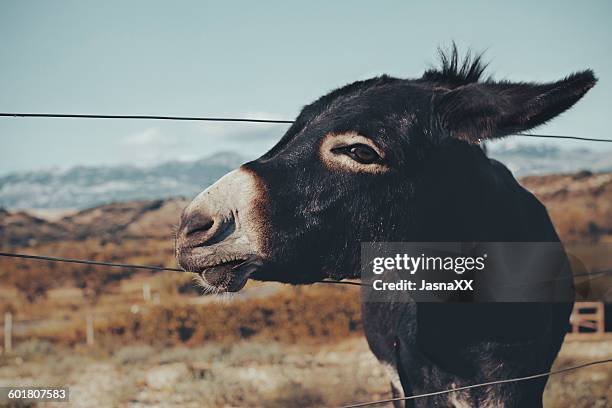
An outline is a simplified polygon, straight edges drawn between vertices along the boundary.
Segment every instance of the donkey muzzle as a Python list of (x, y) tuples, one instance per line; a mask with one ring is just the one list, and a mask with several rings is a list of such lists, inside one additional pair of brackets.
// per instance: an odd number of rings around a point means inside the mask
[(265, 192), (259, 179), (251, 170), (242, 167), (227, 174), (201, 193), (186, 207), (181, 216), (180, 223), (176, 238), (176, 255), (179, 266), (187, 271), (200, 273), (204, 286), (219, 291), (235, 291), (241, 289), (250, 275), (262, 264), (263, 252), (263, 231), (266, 223), (263, 209), (265, 205)]

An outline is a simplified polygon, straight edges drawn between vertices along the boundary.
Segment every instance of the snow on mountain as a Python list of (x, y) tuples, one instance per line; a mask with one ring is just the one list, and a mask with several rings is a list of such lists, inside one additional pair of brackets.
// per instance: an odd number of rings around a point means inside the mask
[(496, 142), (487, 146), (489, 156), (505, 164), (513, 173), (517, 177), (558, 173), (570, 173), (585, 170), (596, 172), (612, 171), (612, 151), (606, 146), (600, 150), (582, 148), (570, 149), (548, 144), (523, 144), (511, 140)]
[(149, 200), (178, 196), (193, 197), (220, 177), (245, 161), (242, 157), (233, 153), (222, 153), (196, 161), (171, 161), (148, 167), (137, 167), (128, 165), (101, 167), (78, 166), (64, 171), (53, 170), (15, 173), (0, 177), (0, 207), (9, 208), (30, 208), (34, 209), (67, 208), (82, 209), (106, 203), (133, 200)]
[[(52, 209), (59, 208), (82, 209), (106, 203), (133, 200), (151, 200), (179, 196), (191, 198), (229, 171), (237, 167), (246, 160), (240, 155), (228, 152), (217, 154), (197, 161), (171, 161), (148, 167), (139, 167), (127, 165), (102, 167), (79, 166), (66, 170), (51, 170), (20, 173), (15, 173), (0, 177), (0, 207), (15, 209), (23, 208), (34, 209)], [(604, 149), (598, 150), (560, 148), (550, 144), (523, 144), (512, 141), (501, 141), (487, 145), (489, 156), (500, 161), (510, 168), (516, 177), (557, 173), (568, 173), (584, 170), (596, 172), (612, 171), (612, 151)]]

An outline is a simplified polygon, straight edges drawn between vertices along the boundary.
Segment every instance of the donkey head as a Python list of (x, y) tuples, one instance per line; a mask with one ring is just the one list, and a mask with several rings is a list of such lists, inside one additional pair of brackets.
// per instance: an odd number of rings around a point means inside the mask
[[(486, 177), (492, 165), (478, 146), (479, 142), (531, 129), (558, 115), (576, 103), (597, 81), (591, 71), (577, 73), (559, 81), (545, 84), (480, 81), (484, 66), (478, 56), (459, 61), (455, 48), (449, 56), (442, 53), (442, 68), (428, 71), (420, 78), (411, 80), (383, 76), (356, 82), (333, 91), (304, 108), (281, 140), (265, 155), (234, 170), (197, 196), (183, 212), (176, 242), (177, 260), (184, 270), (200, 273), (204, 286), (213, 291), (236, 291), (241, 289), (249, 278), (295, 283), (308, 283), (327, 277), (350, 277), (358, 275), (359, 243), (364, 241), (459, 240), (459, 236), (433, 236), (442, 214), (456, 214), (474, 203), (462, 198), (458, 186), (469, 190), (479, 177)], [(444, 195), (441, 191), (456, 191)]]

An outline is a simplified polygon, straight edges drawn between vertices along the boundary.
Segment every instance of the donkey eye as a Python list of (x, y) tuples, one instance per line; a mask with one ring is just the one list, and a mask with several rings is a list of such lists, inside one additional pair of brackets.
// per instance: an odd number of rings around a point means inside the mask
[(370, 164), (377, 163), (381, 161), (380, 157), (376, 151), (370, 147), (364, 144), (355, 144), (352, 145), (334, 149), (332, 151), (336, 153), (344, 154), (350, 157), (354, 160), (362, 164)]

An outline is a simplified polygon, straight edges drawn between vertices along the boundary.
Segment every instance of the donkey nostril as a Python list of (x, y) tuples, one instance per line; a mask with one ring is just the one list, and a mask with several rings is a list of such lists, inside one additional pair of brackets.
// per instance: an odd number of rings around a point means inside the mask
[(214, 219), (207, 217), (194, 217), (188, 222), (185, 228), (185, 235), (188, 236), (201, 232), (205, 232), (209, 230), (213, 227), (214, 223)]

